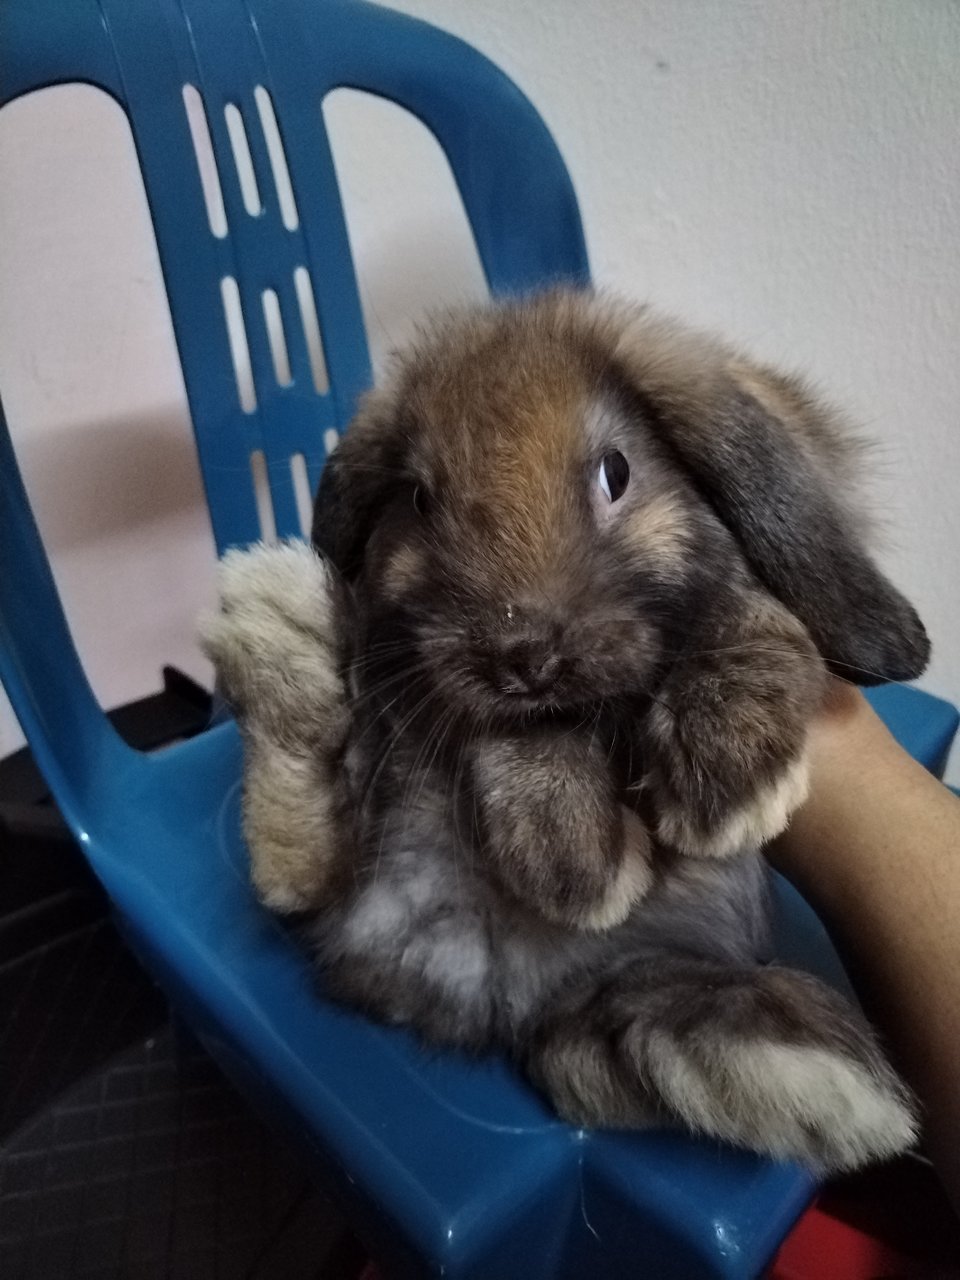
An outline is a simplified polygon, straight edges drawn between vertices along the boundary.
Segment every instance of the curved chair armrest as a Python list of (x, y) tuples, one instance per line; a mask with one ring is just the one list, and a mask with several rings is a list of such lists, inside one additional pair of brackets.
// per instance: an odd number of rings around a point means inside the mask
[(0, 405), (0, 676), (38, 763), (73, 828), (83, 840), (84, 799), (93, 790), (102, 790), (104, 780), (137, 768), (143, 759), (122, 741), (99, 706), (85, 676), (65, 620), (52, 574), (31, 512), (3, 413)]
[[(490, 288), (496, 293), (515, 293), (541, 287), (553, 280), (588, 284), (589, 266), (575, 192), (559, 150), (544, 122), (516, 85), (481, 53), (456, 37), (420, 21), (360, 0), (331, 0), (323, 24), (318, 24), (313, 0), (299, 0), (304, 51), (327, 86), (350, 87), (385, 97), (417, 116), (436, 137), (448, 159), (461, 194)], [(279, 16), (268, 0), (256, 0), (257, 20), (273, 47), (284, 48)]]

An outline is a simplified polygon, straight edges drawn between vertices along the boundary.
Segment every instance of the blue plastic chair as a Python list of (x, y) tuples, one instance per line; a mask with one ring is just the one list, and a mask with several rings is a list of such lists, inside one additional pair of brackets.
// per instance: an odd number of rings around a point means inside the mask
[[(125, 746), (99, 710), (76, 657), (4, 426), (0, 421), (0, 674), (46, 778), (135, 949), (225, 1072), (297, 1142), (390, 1276), (581, 1277), (587, 1274), (752, 1277), (764, 1267), (813, 1191), (801, 1170), (673, 1133), (618, 1134), (577, 1131), (561, 1123), (505, 1063), (427, 1051), (408, 1033), (379, 1027), (319, 998), (303, 955), (250, 895), (239, 823), (240, 742), (232, 722), (148, 758)], [(219, 550), (261, 535), (248, 461), (257, 449), (265, 455), (278, 533), (300, 533), (290, 459), (301, 453), (314, 486), (324, 460), (324, 433), (345, 426), (371, 374), (353, 267), (320, 106), (326, 92), (343, 85), (389, 98), (419, 117), (438, 138), (452, 165), (491, 291), (516, 293), (553, 280), (585, 281), (588, 269), (576, 201), (562, 161), (542, 122), (516, 88), (474, 50), (430, 27), (356, 0), (5, 0), (0, 10), (0, 104), (42, 86), (81, 80), (104, 88), (128, 112), (152, 215)], [(931, 767), (940, 765), (958, 721), (953, 708), (914, 691), (880, 691), (878, 705), (911, 748)], [(227, 234), (212, 233), (193, 155), (182, 91), (189, 84), (202, 95), (220, 175)], [(284, 225), (254, 99), (256, 85), (268, 90), (279, 123), (299, 216), (295, 229)], [(222, 302), (223, 279), (237, 280), (254, 378), (256, 408), (240, 407)], [(315, 392), (292, 279), (301, 265), (311, 273), (330, 382), (329, 394)], [(244, 208), (224, 119), (226, 103), (242, 113), (263, 205), (255, 216)], [(277, 291), (294, 381), (277, 385), (261, 308), (261, 290)], [(782, 913), (796, 949), (828, 954), (812, 914), (784, 888)]]

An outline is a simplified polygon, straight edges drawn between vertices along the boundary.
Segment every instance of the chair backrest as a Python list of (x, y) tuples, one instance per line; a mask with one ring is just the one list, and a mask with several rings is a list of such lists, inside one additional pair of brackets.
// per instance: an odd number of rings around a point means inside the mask
[[(492, 293), (519, 292), (557, 280), (586, 281), (588, 270), (576, 200), (561, 158), (542, 121), (513, 84), (475, 50), (427, 25), (358, 0), (4, 0), (0, 8), (0, 106), (29, 91), (74, 80), (97, 85), (115, 98), (128, 114), (147, 192), (218, 549), (250, 541), (262, 533), (250, 460), (264, 464), (278, 535), (298, 534), (297, 476), (314, 491), (333, 432), (344, 428), (371, 374), (355, 274), (321, 107), (324, 96), (338, 86), (359, 89), (391, 100), (416, 115), (435, 135), (450, 161)], [(54, 779), (85, 781), (98, 753), (120, 751), (102, 724), (73, 650), (0, 414), (0, 674), (41, 764)], [(210, 163), (197, 163), (206, 146)]]

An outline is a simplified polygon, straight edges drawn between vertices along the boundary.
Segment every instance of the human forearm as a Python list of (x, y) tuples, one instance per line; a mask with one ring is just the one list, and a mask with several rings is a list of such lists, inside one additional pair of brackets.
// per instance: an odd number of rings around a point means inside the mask
[(898, 746), (858, 691), (837, 684), (811, 734), (813, 774), (810, 800), (795, 816), (787, 833), (771, 847), (771, 860), (795, 882), (819, 912), (840, 949), (863, 998), (925, 1105), (929, 1147), (957, 1206), (960, 1201), (960, 803)]

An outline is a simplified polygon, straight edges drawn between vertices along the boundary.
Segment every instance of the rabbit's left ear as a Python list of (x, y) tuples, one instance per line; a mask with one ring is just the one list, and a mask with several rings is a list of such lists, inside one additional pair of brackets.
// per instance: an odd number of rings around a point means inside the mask
[(371, 390), (364, 396), (354, 419), (324, 466), (314, 504), (311, 537), (314, 548), (329, 559), (345, 580), (350, 581), (359, 573), (368, 539), (377, 521), (379, 511), (402, 475), (403, 438), (392, 416), (392, 402), (385, 394)]
[(845, 432), (799, 382), (742, 361), (720, 345), (645, 317), (624, 334), (618, 354), (629, 380), (636, 387), (659, 435), (666, 440), (736, 539), (761, 582), (805, 625), (831, 671), (860, 685), (913, 679), (923, 671), (929, 658), (929, 640), (915, 610), (878, 569), (863, 546), (842, 488), (856, 465)]

